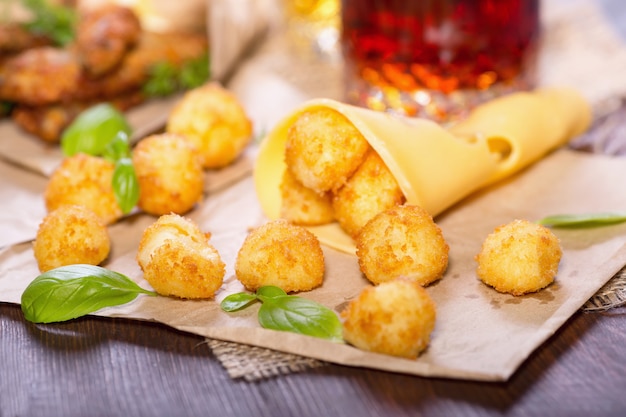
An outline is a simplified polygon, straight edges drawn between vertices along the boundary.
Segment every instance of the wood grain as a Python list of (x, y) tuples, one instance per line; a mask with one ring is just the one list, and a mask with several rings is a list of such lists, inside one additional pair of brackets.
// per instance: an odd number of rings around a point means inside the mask
[(548, 409), (551, 415), (577, 415), (614, 416), (626, 414), (626, 322), (623, 308), (604, 314), (579, 313), (533, 355), (507, 383), (485, 383), (423, 378), (371, 370), (329, 365), (303, 372), (250, 383), (240, 380), (232, 380), (211, 353), (203, 338), (152, 323), (90, 317), (56, 325), (37, 325), (24, 321), (19, 305), (0, 304), (0, 416), (7, 416), (231, 416), (398, 416), (431, 415), (435, 416), (544, 415)]

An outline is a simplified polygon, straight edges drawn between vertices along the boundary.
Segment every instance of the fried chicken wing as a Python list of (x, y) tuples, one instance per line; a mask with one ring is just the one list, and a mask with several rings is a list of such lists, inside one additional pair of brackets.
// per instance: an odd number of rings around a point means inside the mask
[(13, 54), (36, 47), (51, 45), (51, 40), (46, 36), (28, 31), (24, 26), (17, 23), (8, 23), (4, 24), (0, 24), (0, 57), (7, 55)]
[(76, 50), (83, 66), (89, 76), (100, 76), (116, 68), (123, 60), (127, 52), (136, 45), (140, 38), (142, 29), (139, 18), (131, 9), (114, 4), (110, 4), (91, 10), (85, 11), (80, 18), (76, 33)]
[(52, 47), (31, 48), (6, 60), (0, 69), (0, 101), (16, 102), (32, 106), (36, 106), (66, 101), (76, 92), (82, 72), (80, 64), (71, 50)]
[[(34, 107), (21, 105), (17, 105), (11, 113), (11, 117), (14, 122), (24, 130), (38, 137), (47, 142), (54, 143), (58, 142), (64, 129), (83, 111), (99, 102), (99, 100), (80, 101), (74, 101), (67, 103), (52, 104)], [(120, 111), (125, 111), (140, 104), (145, 101), (145, 96), (140, 90), (135, 90), (117, 97), (109, 98), (107, 101)]]

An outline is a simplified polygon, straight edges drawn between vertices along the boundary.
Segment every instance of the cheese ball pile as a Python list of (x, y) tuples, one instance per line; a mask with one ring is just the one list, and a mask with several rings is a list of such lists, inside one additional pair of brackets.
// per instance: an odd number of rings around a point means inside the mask
[(558, 239), (551, 230), (541, 225), (524, 220), (518, 219), (498, 227), (486, 237), (479, 253), (475, 258), (478, 264), (477, 271), (478, 277), (486, 284), (501, 292), (519, 296), (527, 293), (539, 291), (552, 283), (557, 273), (562, 254), (562, 250)]
[(354, 238), (369, 219), (383, 210), (404, 203), (405, 198), (395, 179), (382, 160), (355, 126), (343, 115), (332, 109), (322, 107), (311, 109), (300, 114), (288, 130), (285, 148), (286, 173), (282, 179), (280, 189), (282, 200), (280, 216), (298, 225), (319, 225), (336, 221), (348, 235)]
[(51, 175), (44, 192), (45, 205), (48, 213), (64, 205), (81, 205), (93, 211), (107, 225), (114, 223), (121, 218), (123, 214), (114, 194), (112, 183), (114, 164), (100, 157), (79, 153), (64, 159)]
[(311, 232), (304, 228), (290, 223), (283, 219), (277, 219), (252, 230), (248, 235), (238, 253), (235, 266), (236, 275), (239, 281), (250, 291), (256, 291), (260, 286), (272, 285), (280, 287), (286, 292), (293, 292), (308, 291), (322, 284), (325, 271), (324, 256), (319, 241)]
[(203, 233), (195, 223), (179, 215), (171, 214), (161, 216), (146, 229), (142, 235), (136, 258), (145, 278), (158, 294), (189, 299), (211, 298), (221, 286), (225, 273), (225, 266), (218, 252), (209, 242), (210, 233)]
[(156, 216), (171, 213), (184, 214), (191, 210), (202, 198), (204, 186), (204, 175), (200, 160), (192, 145), (181, 137), (173, 134), (162, 133), (152, 135), (140, 141), (134, 149), (132, 155), (132, 159), (138, 180), (140, 193), (138, 207), (145, 212)]
[(166, 129), (168, 133), (178, 134), (190, 141), (198, 151), (203, 167), (208, 169), (219, 168), (226, 166), (233, 162), (251, 142), (252, 136), (252, 124), (242, 106), (234, 95), (218, 83), (212, 82), (187, 92), (172, 110), (167, 122)]
[(379, 285), (365, 288), (342, 312), (344, 340), (360, 349), (396, 356), (414, 359), (428, 346), (431, 335), (435, 327), (436, 313), (436, 306), (424, 288), (412, 280), (400, 278)]
[(375, 284), (389, 281), (399, 277), (408, 278), (423, 286), (427, 285), (441, 278), (447, 267), (449, 247), (440, 229), (426, 210), (419, 206), (405, 204), (381, 212), (373, 217), (364, 227), (356, 239), (357, 255), (360, 267), (366, 278)]
[(98, 265), (108, 257), (110, 250), (110, 240), (106, 226), (94, 212), (84, 206), (76, 205), (62, 205), (48, 213), (39, 226), (33, 246), (34, 255), (40, 271), (44, 272), (58, 267), (76, 264), (83, 264)]

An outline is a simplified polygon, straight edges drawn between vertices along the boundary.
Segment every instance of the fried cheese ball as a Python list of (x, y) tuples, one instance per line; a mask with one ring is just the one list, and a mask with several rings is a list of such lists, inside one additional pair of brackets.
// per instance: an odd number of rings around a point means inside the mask
[(421, 206), (404, 204), (384, 211), (376, 215), (363, 227), (355, 240), (359, 265), (366, 278), (376, 285), (401, 277), (406, 277), (424, 286), (428, 285), (441, 277), (447, 268), (449, 248), (440, 228), (433, 220), (432, 216)]
[(360, 349), (384, 354), (413, 359), (426, 349), (435, 326), (436, 316), (436, 305), (424, 288), (414, 281), (406, 278), (400, 278), (377, 285), (366, 287), (357, 298), (351, 301), (346, 309), (341, 312), (341, 317), (343, 321), (343, 336), (345, 341)]
[(133, 150), (132, 157), (139, 185), (140, 193), (137, 205), (142, 210), (152, 215), (177, 214), (185, 214), (195, 206), (202, 198), (204, 186), (204, 173), (199, 159), (192, 145), (179, 135), (163, 133), (149, 136), (140, 141)]
[(295, 179), (289, 170), (285, 170), (280, 186), (281, 198), (281, 206), (280, 217), (284, 218), (297, 225), (309, 225), (307, 226), (326, 224), (332, 222), (334, 218), (332, 203), (332, 193), (319, 194), (309, 188), (305, 187)]
[(212, 82), (188, 91), (172, 110), (169, 116), (166, 127), (167, 132), (182, 135), (192, 142), (197, 149), (201, 157), (202, 166), (208, 169), (224, 167), (233, 162), (243, 151), (252, 140), (252, 123), (235, 95), (217, 83)]
[(99, 216), (106, 225), (111, 224), (120, 219), (123, 213), (118, 203), (113, 190), (112, 181), (115, 165), (103, 158), (79, 153), (64, 159), (51, 175), (44, 192), (44, 201), (48, 212), (52, 211), (63, 205), (83, 205)]
[(210, 234), (202, 232), (194, 222), (176, 214), (169, 214), (161, 216), (145, 230), (141, 238), (136, 258), (145, 278), (157, 293), (167, 296), (172, 296), (187, 299), (203, 299), (212, 298), (217, 290), (221, 287), (225, 273), (225, 265), (218, 252), (209, 242)]
[(368, 154), (365, 160), (342, 188), (333, 197), (332, 206), (337, 221), (346, 233), (355, 238), (363, 226), (375, 215), (385, 210), (404, 203), (405, 197), (396, 180), (378, 154), (372, 150)]
[(98, 265), (106, 259), (110, 252), (110, 240), (106, 226), (100, 218), (87, 207), (76, 205), (62, 205), (47, 214), (39, 226), (33, 246), (34, 254), (40, 271), (44, 272), (58, 267), (75, 264), (83, 264)]
[(321, 194), (330, 191), (337, 191), (354, 172), (363, 161), (370, 145), (360, 132), (347, 118), (335, 110), (327, 108), (317, 108), (301, 113), (288, 130), (285, 148), (285, 160), (287, 167), (301, 184)]
[(517, 296), (541, 290), (552, 283), (557, 273), (562, 253), (559, 239), (547, 227), (525, 220), (515, 220), (509, 223), (497, 227), (484, 241), (479, 253), (475, 258), (478, 264), (477, 273), (481, 281), (492, 287), (499, 292), (511, 294)]
[(256, 291), (259, 287), (269, 285), (280, 287), (287, 293), (291, 292), (308, 291), (322, 284), (325, 271), (324, 256), (319, 242), (316, 236), (305, 228), (290, 223), (284, 219), (277, 219), (252, 230), (246, 238), (237, 255), (235, 269), (238, 280), (250, 291)]

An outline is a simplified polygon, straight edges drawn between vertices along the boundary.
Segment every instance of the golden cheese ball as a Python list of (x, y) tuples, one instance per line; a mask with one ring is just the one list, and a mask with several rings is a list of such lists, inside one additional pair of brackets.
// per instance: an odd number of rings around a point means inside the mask
[(269, 285), (280, 287), (286, 292), (308, 291), (322, 284), (325, 271), (324, 256), (319, 242), (315, 235), (301, 226), (294, 225), (283, 219), (277, 219), (252, 230), (246, 238), (237, 255), (235, 269), (238, 280), (250, 291), (256, 291), (259, 287)]
[(358, 262), (362, 272), (372, 283), (377, 284), (395, 279), (399, 277), (405, 277), (413, 280), (421, 285), (425, 286), (440, 278), (447, 268), (449, 248), (440, 228), (433, 220), (432, 216), (423, 208), (419, 206), (406, 204), (383, 211), (372, 218), (361, 230), (355, 241), (357, 249)]
[(327, 108), (316, 108), (301, 113), (288, 130), (285, 148), (285, 160), (287, 167), (298, 181), (307, 187), (321, 194), (330, 191), (334, 191), (340, 188), (354, 172), (363, 161), (370, 145), (357, 128), (344, 116), (335, 110)]
[(140, 192), (138, 207), (149, 214), (162, 215), (171, 213), (184, 214), (190, 210), (202, 199), (204, 186), (204, 173), (199, 159), (193, 148), (188, 142), (178, 135), (163, 133), (149, 136), (140, 141), (133, 150), (132, 157), (139, 185)]
[(332, 206), (336, 219), (339, 224), (346, 233), (355, 238), (366, 223), (377, 214), (385, 210), (404, 203), (405, 197), (395, 178), (377, 153), (371, 150), (365, 160), (342, 188), (333, 197)]
[(210, 234), (202, 232), (197, 225), (188, 219), (176, 214), (162, 215), (145, 230), (141, 238), (136, 258), (145, 278), (158, 294), (188, 299), (201, 299), (212, 298), (217, 290), (221, 287), (225, 273), (225, 265), (218, 252), (209, 242)]
[(384, 354), (413, 359), (426, 349), (430, 342), (431, 334), (435, 328), (436, 316), (436, 305), (424, 288), (414, 281), (403, 277), (374, 286), (366, 287), (356, 299), (352, 300), (341, 314), (343, 322), (343, 336), (345, 341), (360, 349)]
[(39, 226), (33, 246), (34, 254), (40, 271), (44, 272), (62, 266), (77, 264), (99, 265), (107, 258), (110, 252), (110, 240), (106, 226), (100, 218), (87, 207), (76, 205), (62, 205), (47, 214)]
[(113, 190), (112, 181), (115, 165), (103, 158), (79, 153), (63, 160), (60, 166), (55, 169), (48, 182), (44, 194), (45, 204), (48, 212), (52, 211), (63, 205), (83, 205), (99, 216), (106, 225), (111, 224), (120, 219), (123, 213), (118, 203)]
[(280, 216), (297, 225), (309, 225), (307, 226), (326, 224), (332, 222), (334, 218), (332, 203), (332, 195), (329, 193), (319, 194), (298, 182), (288, 170), (285, 170), (280, 186), (281, 198), (281, 207)]
[(179, 102), (175, 105), (170, 114), (166, 126), (166, 132), (180, 134), (192, 142), (200, 154), (202, 166), (206, 168), (219, 168), (229, 165), (240, 155), (252, 139), (252, 123), (249, 119), (244, 109), (234, 94), (224, 88), (220, 84), (212, 82), (188, 91)]
[(486, 284), (503, 293), (509, 293), (517, 296), (541, 290), (552, 283), (557, 273), (562, 253), (559, 239), (554, 235), (552, 231), (544, 226), (525, 220), (517, 220), (497, 227), (484, 241), (479, 253), (475, 258), (478, 264), (477, 271), (478, 277)]

